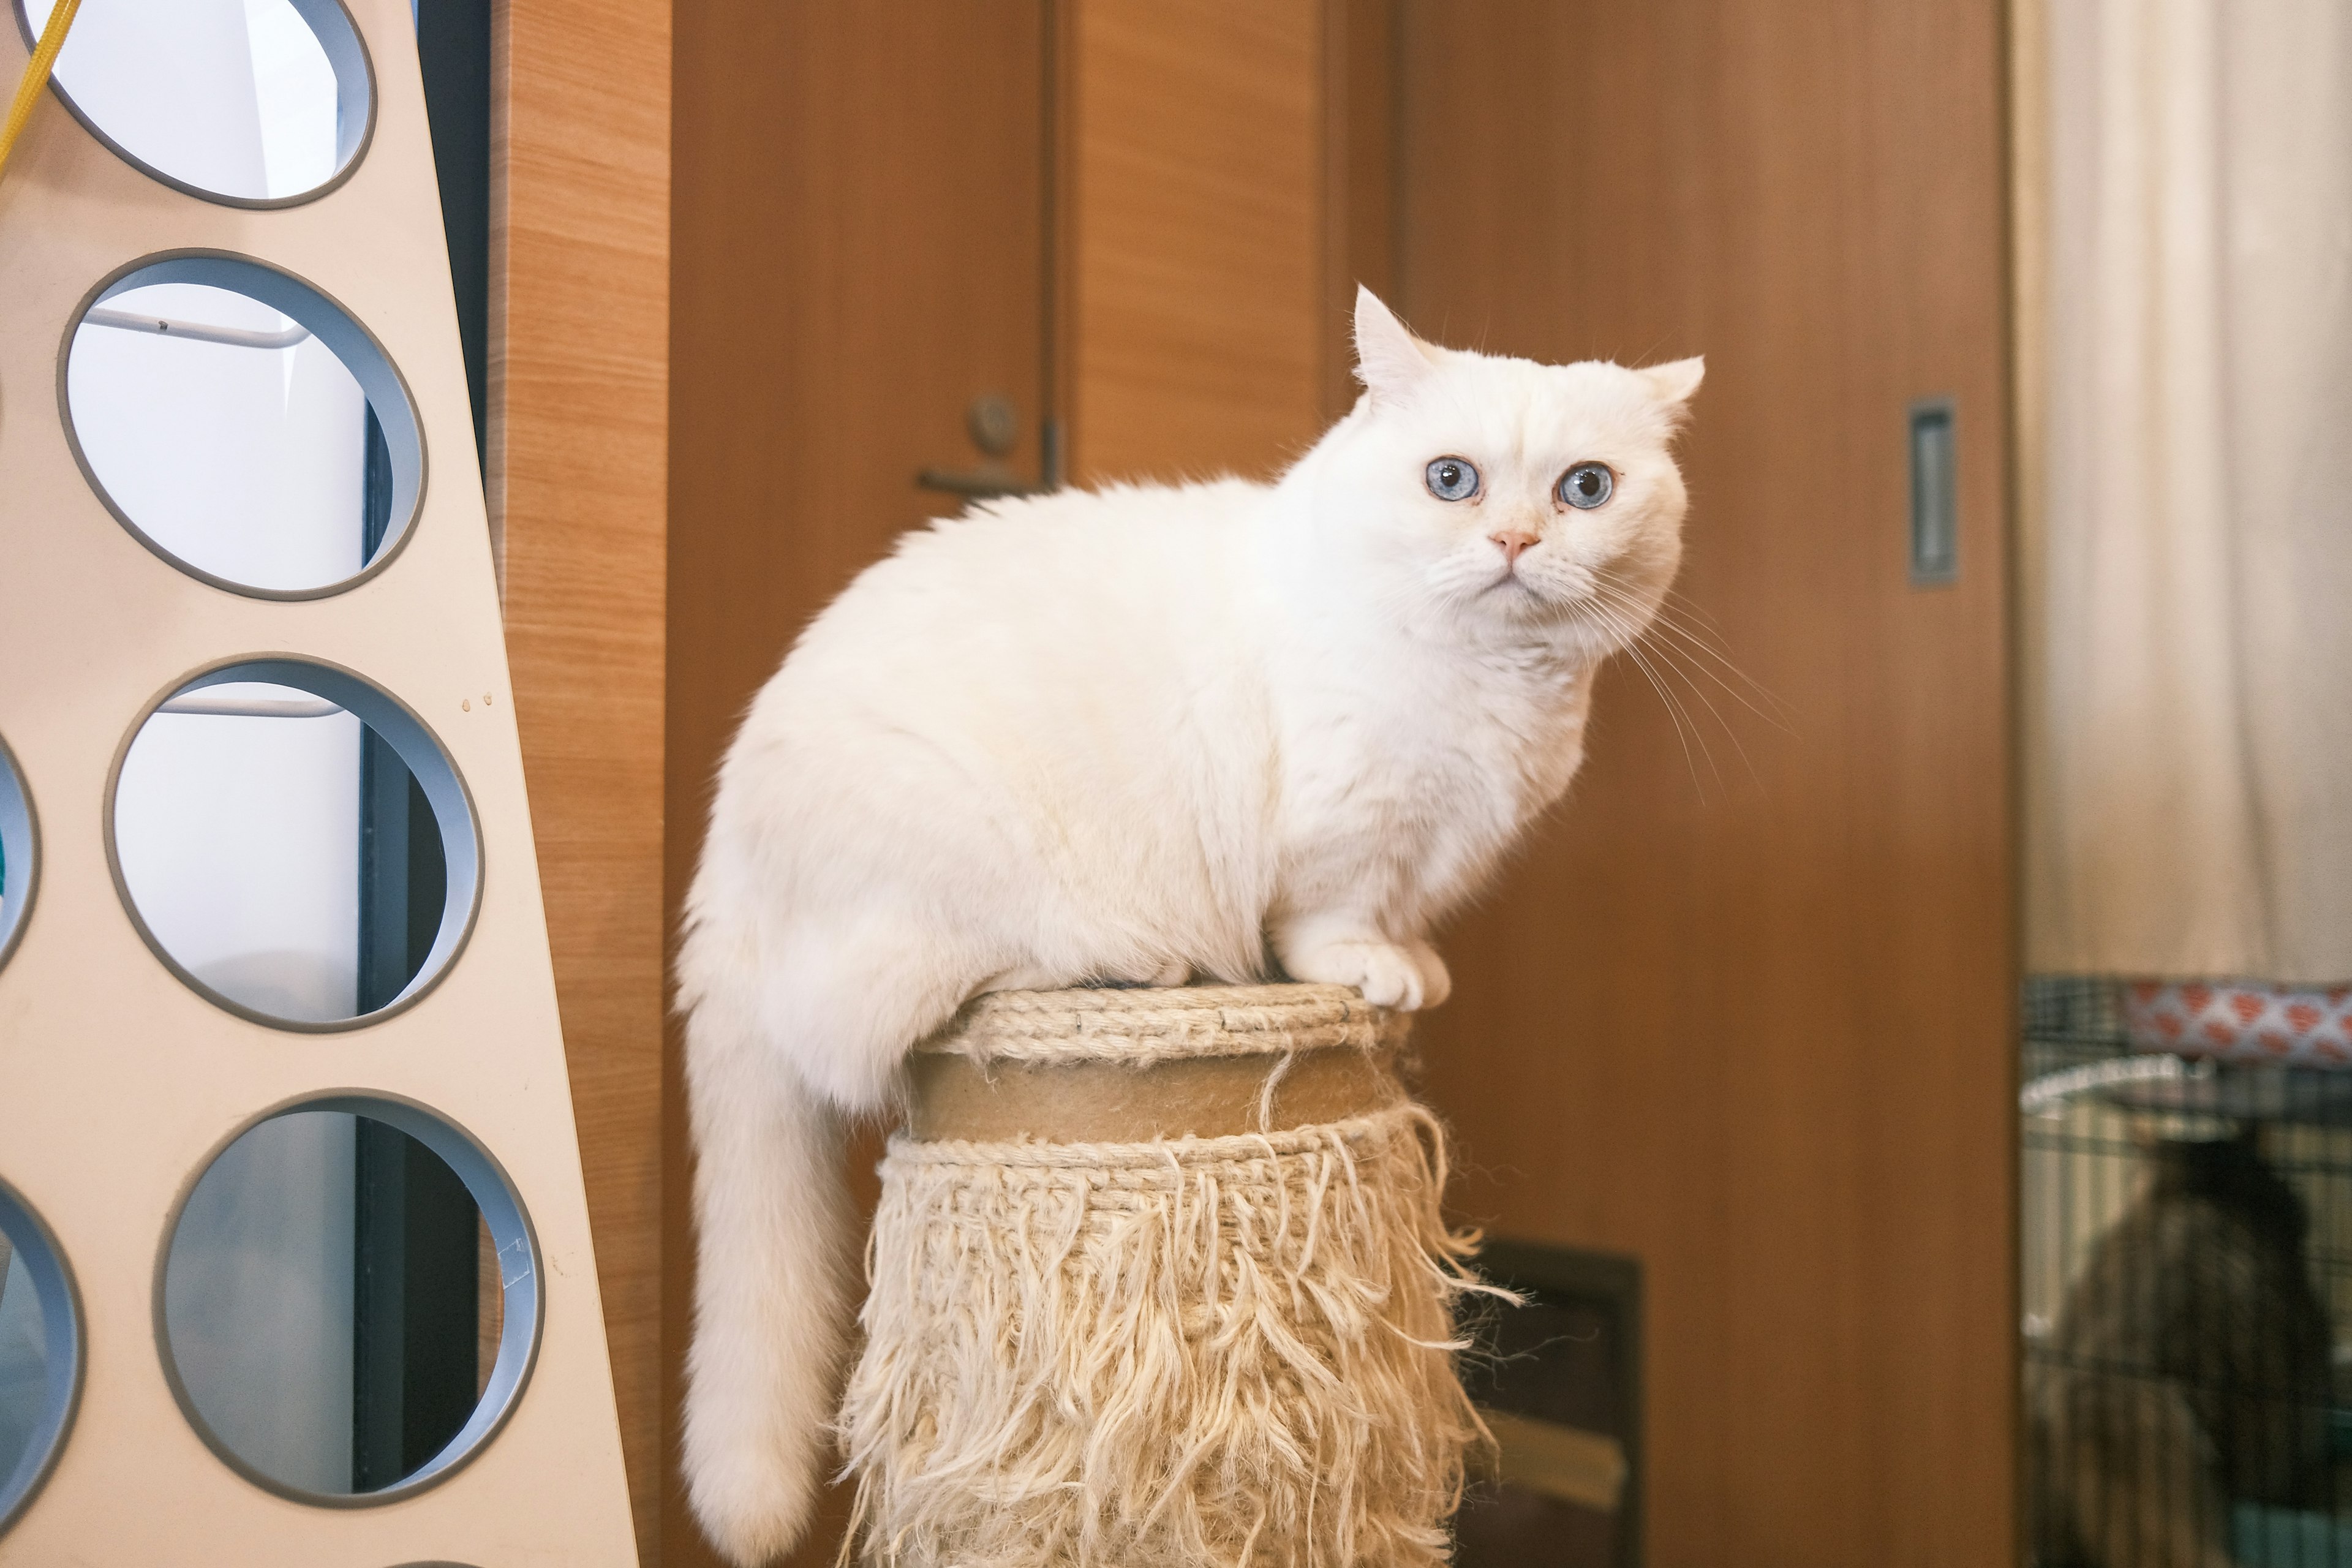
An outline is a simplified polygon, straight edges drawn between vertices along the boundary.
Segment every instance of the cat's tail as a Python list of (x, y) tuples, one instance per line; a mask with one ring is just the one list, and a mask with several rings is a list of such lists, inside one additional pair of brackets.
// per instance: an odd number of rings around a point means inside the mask
[(749, 858), (721, 840), (719, 824), (689, 900), (678, 965), (680, 1002), (686, 1009), (686, 1077), (696, 1156), (694, 1188), (698, 1265), (685, 1415), (684, 1468), (690, 1502), (707, 1534), (727, 1558), (748, 1568), (791, 1550), (803, 1532), (835, 1448), (835, 1414), (848, 1333), (853, 1213), (843, 1172), (846, 1120), (885, 1108), (908, 1047), (943, 1023), (991, 970), (921, 919), (878, 892), (817, 920), (793, 921), (737, 880)]
[(748, 1568), (788, 1552), (805, 1530), (832, 1448), (833, 1408), (847, 1325), (849, 1203), (844, 1183), (842, 1120), (775, 1049), (763, 1048), (753, 999), (719, 988), (688, 995), (686, 1079), (697, 1158), (694, 1184), (698, 1248), (693, 1332), (687, 1364), (683, 1459), (690, 1503), (706, 1533), (725, 1557)]

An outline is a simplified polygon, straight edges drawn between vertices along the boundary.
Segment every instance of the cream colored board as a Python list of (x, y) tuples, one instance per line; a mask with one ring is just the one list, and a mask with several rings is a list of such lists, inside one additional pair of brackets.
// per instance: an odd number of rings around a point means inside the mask
[[(88, 1373), (78, 1414), (54, 1475), (0, 1546), (0, 1563), (388, 1564), (434, 1558), (495, 1568), (634, 1563), (627, 1497), (507, 667), (407, 0), (352, 0), (373, 59), (379, 109), (373, 142), (351, 179), (318, 201), (277, 211), (239, 210), (174, 192), (122, 162), (52, 101), (41, 104), (0, 186), (0, 730), (18, 759), (40, 822), (41, 878), (21, 945), (0, 976), (0, 1167), (60, 1237), (86, 1310)], [(537, 1231), (546, 1315), (535, 1368), (511, 1419), (472, 1462), (419, 1495), (379, 1507), (319, 1508), (272, 1496), (232, 1474), (188, 1427), (165, 1384), (152, 1330), (153, 1283), (167, 1215), (210, 1152), (243, 1121), (282, 1100), (331, 1089), (388, 1091), (423, 1103), (469, 1131), (505, 1166)], [(269, 651), (315, 657), (353, 668), (408, 704), (437, 735), (472, 791), (487, 861), (477, 928), (445, 981), (413, 1007), (370, 1027), (326, 1035), (279, 1031), (234, 1016), (189, 992), (145, 948), (115, 893), (102, 841), (103, 794), (111, 759), (144, 704), (186, 671), (229, 656)], [(206, 585), (156, 557), (116, 523), (76, 468), (57, 410), (57, 359), (73, 308), (100, 279), (140, 256), (185, 247), (241, 252), (309, 279), (373, 332), (407, 379), (425, 436), (428, 486), (411, 539), (389, 568), (345, 594), (293, 604), (248, 598)], [(15, 81), (26, 51), (12, 26), (0, 26), (0, 80)]]

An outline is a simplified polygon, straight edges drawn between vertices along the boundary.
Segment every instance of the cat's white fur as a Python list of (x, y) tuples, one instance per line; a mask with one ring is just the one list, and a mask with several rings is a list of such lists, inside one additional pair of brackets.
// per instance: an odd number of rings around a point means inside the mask
[[(1355, 316), (1363, 399), (1277, 482), (1119, 488), (989, 504), (907, 536), (811, 625), (752, 706), (722, 766), (680, 956), (700, 1248), (684, 1458), (693, 1507), (716, 1544), (746, 1565), (789, 1549), (803, 1530), (822, 1471), (845, 1331), (848, 1215), (840, 1173), (842, 1121), (885, 1107), (908, 1048), (976, 992), (1097, 982), (1260, 981), (1272, 973), (1360, 987), (1373, 1003), (1412, 1009), (1443, 1001), (1450, 983), (1427, 933), (1465, 900), (1576, 773), (1596, 666), (1648, 623), (1677, 565), (1685, 490), (1668, 447), (1702, 366), (1542, 365), (1423, 344), (1367, 291)], [(1553, 490), (1567, 468), (1590, 459), (1615, 470), (1607, 505), (1571, 510)], [(1482, 476), (1475, 499), (1445, 502), (1423, 483), (1437, 457), (1467, 458)]]

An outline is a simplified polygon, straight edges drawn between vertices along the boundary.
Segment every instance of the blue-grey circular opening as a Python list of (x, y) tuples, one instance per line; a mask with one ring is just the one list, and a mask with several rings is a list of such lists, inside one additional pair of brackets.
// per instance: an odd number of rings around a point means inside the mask
[[(209, 1158), (174, 1209), (159, 1259), (153, 1300), (158, 1347), (167, 1380), (190, 1425), (225, 1463), (264, 1489), (300, 1501), (328, 1507), (363, 1507), (412, 1496), (467, 1463), (510, 1417), (530, 1376), (543, 1318), (534, 1231), (508, 1175), (477, 1140), (426, 1107), (385, 1093), (334, 1091), (275, 1108), (243, 1126)], [(416, 1246), (417, 1209), (430, 1206), (411, 1173), (392, 1177), (398, 1194), (388, 1212), (369, 1195), (383, 1186), (358, 1154), (322, 1182), (300, 1157), (326, 1150), (339, 1130), (355, 1145), (414, 1145), (437, 1163), (439, 1181), (454, 1176), (468, 1201), (467, 1246), (478, 1220), (494, 1272), (473, 1282), (499, 1310), (495, 1352), (463, 1420), (432, 1452), (399, 1461), (396, 1474), (362, 1475), (362, 1455), (383, 1421), (364, 1407), (364, 1390), (382, 1384), (381, 1347), (399, 1360), (435, 1353), (410, 1323), (403, 1337), (372, 1341), (362, 1321), (373, 1278), (393, 1268), (379, 1245), (398, 1226), (404, 1249)], [(304, 1381), (296, 1362), (306, 1341), (304, 1322), (289, 1317), (271, 1343), (260, 1344), (248, 1318), (288, 1304), (311, 1306), (329, 1333), (349, 1333), (350, 1367)], [(257, 1409), (267, 1423), (292, 1412), (332, 1428), (325, 1441), (293, 1442), (282, 1426), (254, 1425)], [(314, 1242), (311, 1271), (324, 1281), (306, 1280), (300, 1246)], [(479, 1321), (458, 1348), (471, 1362)], [(313, 1474), (324, 1460), (350, 1466), (336, 1475)], [(252, 1364), (221, 1365), (223, 1345)], [(254, 1301), (219, 1300), (222, 1289), (249, 1291)], [(346, 1302), (324, 1300), (339, 1284), (352, 1292)], [(352, 1211), (339, 1219), (331, 1211), (338, 1194)], [(395, 1282), (389, 1300), (414, 1293)], [(348, 1422), (351, 1446), (336, 1443)]]
[(75, 1285), (53, 1235), (14, 1188), (0, 1181), (0, 1233), (9, 1255), (0, 1271), (0, 1532), (20, 1516), (45, 1481), (61, 1450), (79, 1399), (83, 1366), (80, 1316)]
[[(78, 14), (52, 72), (51, 90), (90, 134), (143, 174), (188, 195), (238, 208), (278, 208), (312, 200), (341, 184), (357, 166), (373, 135), (376, 104), (371, 61), (357, 26), (339, 0), (248, 0), (243, 6), (89, 4)], [(29, 50), (58, 0), (14, 0), (13, 12)]]
[(92, 289), (69, 324), (58, 358), (58, 403), (72, 452), (94, 492), (121, 524), (152, 552), (201, 581), (247, 596), (289, 600), (339, 594), (385, 568), (407, 542), (422, 507), (427, 462), (420, 422), (404, 379), (382, 346), (341, 305), (305, 280), (246, 257), (205, 250), (152, 255), (116, 271)]
[(4, 740), (0, 740), (0, 966), (5, 966), (25, 928), (36, 889), (38, 868), (37, 829), (30, 798), (14, 756)]
[[(148, 947), (191, 989), (234, 1014), (282, 1029), (320, 1033), (368, 1026), (415, 1004), (444, 978), (469, 937), (482, 890), (483, 854), (477, 817), (464, 782), (438, 740), (409, 708), (352, 671), (320, 661), (272, 654), (225, 662), (185, 678), (150, 704), (121, 744), (107, 787), (106, 826), (109, 859), (125, 908)], [(290, 726), (336, 724), (306, 755), (268, 751)], [(276, 839), (300, 829), (310, 835), (289, 847)]]

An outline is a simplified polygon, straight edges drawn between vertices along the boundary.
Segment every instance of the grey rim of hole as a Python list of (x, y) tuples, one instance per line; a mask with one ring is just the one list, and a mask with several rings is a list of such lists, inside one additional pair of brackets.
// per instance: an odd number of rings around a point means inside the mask
[[(216, 205), (250, 209), (279, 209), (312, 202), (342, 185), (364, 161), (377, 119), (377, 97), (372, 64), (362, 35), (340, 0), (287, 0), (311, 32), (334, 75), (338, 111), (335, 167), (330, 177), (302, 191), (278, 195), (247, 195), (210, 189), (168, 172), (126, 147), (75, 100), (62, 78), (53, 72), (49, 89), (89, 134), (129, 165), (170, 188)], [(38, 43), (26, 0), (10, 0), (20, 36), (28, 52)]]
[(17, 763), (4, 738), (0, 738), (0, 968), (5, 968), (28, 922), (40, 869), (38, 828), (31, 797)]
[(15, 1255), (21, 1258), (37, 1293), (42, 1315), (44, 1376), (42, 1406), (22, 1454), (0, 1483), (0, 1535), (4, 1535), (42, 1487), (64, 1447), (77, 1410), (83, 1373), (82, 1321), (78, 1290), (64, 1255), (46, 1224), (13, 1187), (0, 1180), (0, 1228)]
[[(105, 846), (117, 893), (140, 936), (157, 959), (191, 991), (226, 1012), (275, 1028), (298, 1033), (332, 1033), (369, 1026), (409, 1008), (437, 986), (456, 966), (471, 935), (482, 898), (485, 856), (477, 813), (467, 786), (445, 747), (412, 710), (357, 673), (331, 664), (290, 655), (265, 654), (223, 661), (184, 678), (143, 708), (118, 748), (106, 784), (104, 809)], [(125, 874), (117, 840), (116, 801), (125, 761), (149, 722), (160, 711), (226, 711), (199, 704), (207, 688), (247, 682), (290, 687), (356, 717), (392, 748), (423, 793), (440, 837), (445, 875), (443, 910), (433, 945), (398, 994), (383, 1006), (332, 1019), (290, 1019), (242, 1004), (196, 977), (157, 936), (142, 912)], [(285, 704), (289, 719), (315, 716), (310, 704)]]
[[(464, 1468), (491, 1442), (517, 1408), (530, 1381), (544, 1324), (545, 1300), (539, 1276), (541, 1258), (534, 1228), (509, 1176), (482, 1144), (453, 1122), (422, 1104), (376, 1090), (343, 1090), (295, 1100), (271, 1108), (239, 1126), (209, 1152), (190, 1176), (172, 1208), (154, 1266), (152, 1312), (157, 1351), (172, 1394), (191, 1427), (222, 1462), (258, 1488), (289, 1500), (325, 1508), (364, 1509), (401, 1500), (436, 1485)], [(255, 1128), (286, 1114), (320, 1111), (364, 1117), (397, 1130), (426, 1147), (462, 1182), (488, 1229), (500, 1276), (504, 1309), (499, 1347), (489, 1377), (468, 1420), (433, 1459), (394, 1484), (369, 1492), (329, 1493), (290, 1486), (256, 1468), (224, 1443), (198, 1412), (182, 1379), (171, 1345), (166, 1306), (166, 1279), (174, 1240), (189, 1199), (220, 1158)]]
[[(92, 289), (67, 323), (57, 363), (57, 400), (69, 450), (90, 489), (112, 517), (146, 549), (190, 577), (241, 596), (284, 601), (326, 597), (347, 591), (386, 569), (408, 545), (422, 514), (429, 470), (424, 431), (404, 378), (386, 350), (345, 306), (304, 279), (252, 258), (227, 252), (194, 249), (151, 254), (121, 267)], [(382, 443), (385, 470), (380, 536), (355, 571), (320, 582), (284, 587), (258, 584), (215, 571), (159, 540), (110, 490), (84, 446), (72, 399), (73, 364), (79, 336), (87, 326), (130, 331), (151, 317), (108, 306), (121, 295), (157, 284), (187, 284), (219, 289), (259, 303), (297, 322), (300, 331), (273, 334), (155, 318), (154, 334), (260, 350), (282, 349), (316, 337), (358, 385)], [(371, 525), (357, 514), (350, 520), (356, 530)]]

